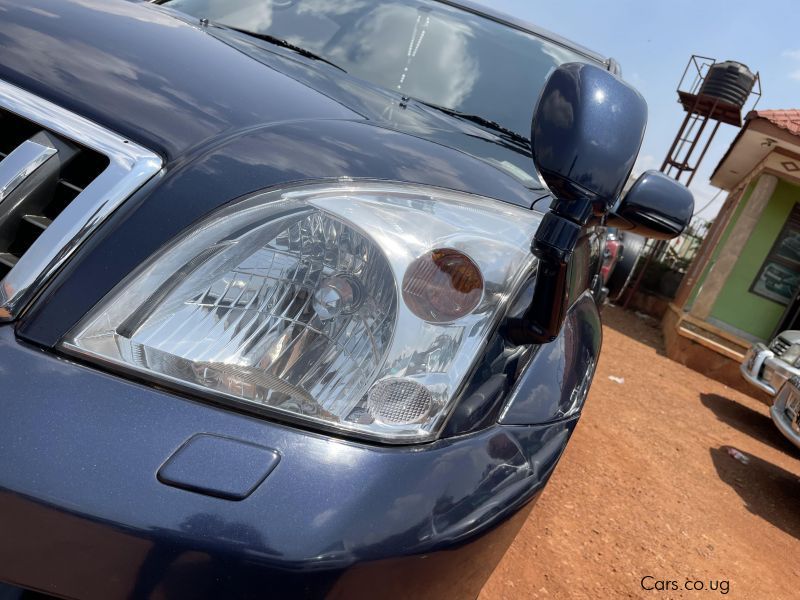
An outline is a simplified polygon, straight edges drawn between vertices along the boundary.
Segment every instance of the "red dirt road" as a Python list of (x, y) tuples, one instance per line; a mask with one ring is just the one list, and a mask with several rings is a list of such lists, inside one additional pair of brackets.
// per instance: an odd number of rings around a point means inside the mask
[[(769, 418), (766, 405), (667, 359), (662, 353), (660, 333), (651, 323), (610, 306), (604, 313), (604, 348), (586, 410), (569, 446), (545, 491), (481, 594), (481, 600), (505, 598), (715, 598), (787, 599), (800, 597), (800, 452), (781, 436)], [(740, 451), (745, 457), (733, 458), (731, 448)], [(609, 380), (609, 376), (625, 378), (622, 384)]]

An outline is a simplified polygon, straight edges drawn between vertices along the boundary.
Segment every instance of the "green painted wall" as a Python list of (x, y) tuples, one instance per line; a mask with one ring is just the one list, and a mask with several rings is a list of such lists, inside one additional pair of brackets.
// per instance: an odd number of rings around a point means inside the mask
[(687, 304), (687, 309), (693, 304), (707, 276), (717, 259), (721, 250), (724, 246), (740, 215), (745, 207), (756, 184), (757, 179), (748, 185), (733, 214), (728, 224), (719, 241), (713, 251), (711, 257), (694, 287), (689, 297)]
[(760, 268), (787, 219), (795, 203), (800, 202), (800, 188), (784, 181), (779, 181), (773, 194), (743, 249), (731, 273), (717, 298), (711, 312), (711, 316), (736, 328), (742, 330), (762, 339), (767, 339), (777, 324), (784, 311), (785, 307), (768, 299), (752, 294), (748, 291)]

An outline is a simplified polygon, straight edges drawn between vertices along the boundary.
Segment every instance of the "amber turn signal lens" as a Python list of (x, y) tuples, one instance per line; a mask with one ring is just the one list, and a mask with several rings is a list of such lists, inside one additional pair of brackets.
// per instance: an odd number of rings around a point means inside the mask
[(426, 321), (437, 323), (450, 322), (462, 317), (473, 311), (480, 301), (484, 285), (483, 277), (478, 267), (466, 254), (454, 249), (445, 248), (432, 250), (414, 261), (408, 268), (404, 277), (402, 288), (403, 298), (409, 309), (417, 316)]

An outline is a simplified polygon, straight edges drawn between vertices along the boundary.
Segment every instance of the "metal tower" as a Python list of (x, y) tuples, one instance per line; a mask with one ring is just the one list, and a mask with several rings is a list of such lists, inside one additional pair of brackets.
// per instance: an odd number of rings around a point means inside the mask
[[(687, 186), (691, 183), (710, 145), (722, 123), (742, 127), (742, 109), (750, 97), (754, 95), (753, 109), (761, 96), (760, 74), (751, 72), (744, 64), (731, 61), (719, 62), (712, 58), (692, 54), (677, 88), (678, 98), (686, 115), (661, 167), (661, 171), (679, 181), (684, 175), (688, 176), (685, 182)], [(709, 120), (714, 122), (709, 134), (706, 130)], [(699, 155), (693, 159), (699, 147)]]

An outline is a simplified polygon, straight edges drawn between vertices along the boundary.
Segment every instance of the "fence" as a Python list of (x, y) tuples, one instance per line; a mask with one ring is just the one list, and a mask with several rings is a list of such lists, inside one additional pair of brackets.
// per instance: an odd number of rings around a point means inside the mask
[(681, 236), (670, 241), (649, 240), (643, 248), (628, 280), (628, 284), (619, 297), (626, 297), (625, 305), (637, 293), (655, 295), (667, 300), (672, 300), (689, 266), (695, 257), (704, 238), (712, 222), (700, 217), (695, 217)]

